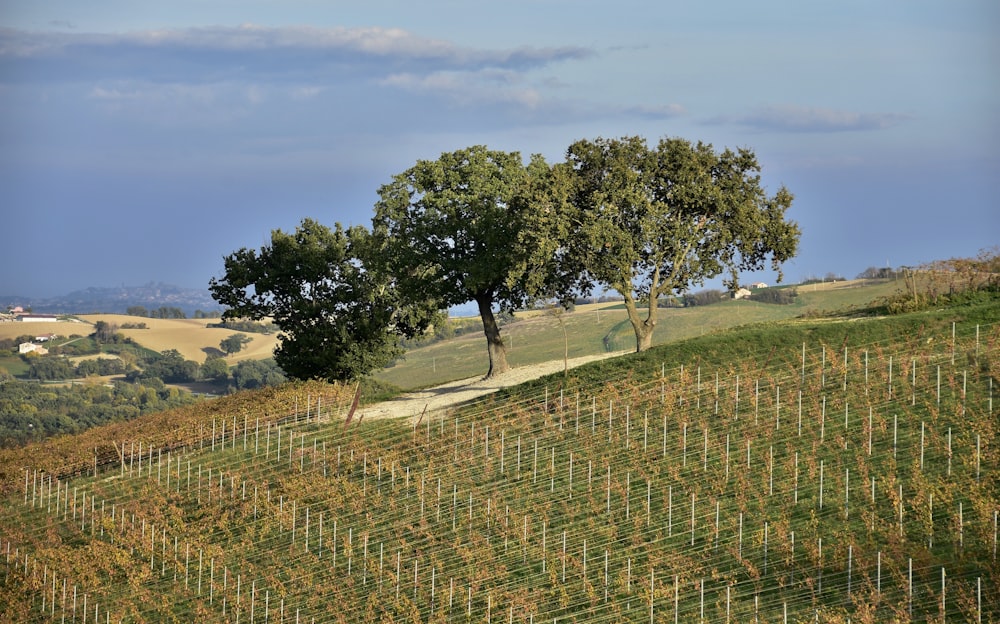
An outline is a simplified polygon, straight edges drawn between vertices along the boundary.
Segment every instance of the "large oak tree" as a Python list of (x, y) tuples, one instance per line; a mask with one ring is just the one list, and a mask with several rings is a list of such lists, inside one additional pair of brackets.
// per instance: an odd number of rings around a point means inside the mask
[(415, 308), (400, 305), (390, 279), (370, 268), (371, 236), (364, 227), (343, 228), (339, 223), (333, 230), (310, 219), (304, 219), (292, 234), (273, 230), (270, 244), (257, 250), (244, 248), (224, 257), (225, 273), (220, 279), (212, 278), (209, 288), (214, 299), (226, 307), (223, 319), (247, 318), (259, 321), (270, 316), (281, 331), (279, 345), (275, 350), (275, 361), (288, 376), (299, 379), (325, 379), (330, 381), (355, 379), (382, 367), (403, 352), (399, 344), (399, 335), (412, 336), (426, 328), (432, 317)]
[(562, 226), (563, 207), (569, 197), (568, 179), (535, 155), (526, 166), (518, 152), (492, 151), (481, 145), (442, 154), (437, 160), (421, 160), (380, 188), (372, 230), (388, 273), (393, 275), (404, 297), (413, 301), (431, 299), (442, 309), (475, 301), (481, 317), (489, 355), (488, 377), (508, 371), (506, 351), (496, 318), (496, 311), (513, 311), (537, 297), (555, 292), (553, 277), (560, 244), (566, 234)]
[[(768, 259), (780, 276), (780, 264), (795, 255), (800, 234), (798, 226), (784, 217), (794, 198), (783, 186), (770, 197), (761, 186), (759, 163), (750, 149), (715, 151), (711, 145), (666, 137), (653, 149), (639, 136), (618, 139), (581, 140), (568, 147), (567, 161), (575, 177), (573, 232), (569, 238), (570, 256), (583, 264), (587, 289), (597, 284), (621, 293), (636, 337), (637, 352), (649, 348), (658, 319), (657, 298), (672, 293), (679, 294), (723, 273), (727, 274), (727, 287), (736, 290), (740, 271), (763, 269)], [(640, 314), (640, 305), (648, 306), (645, 318)]]

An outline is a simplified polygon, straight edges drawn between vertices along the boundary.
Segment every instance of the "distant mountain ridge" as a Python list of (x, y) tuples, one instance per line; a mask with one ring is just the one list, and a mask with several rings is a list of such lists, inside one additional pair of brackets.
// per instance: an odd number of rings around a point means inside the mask
[(192, 317), (197, 310), (205, 312), (222, 311), (222, 307), (211, 296), (208, 290), (184, 288), (162, 283), (151, 282), (141, 286), (101, 287), (90, 287), (61, 296), (42, 298), (0, 295), (0, 306), (19, 306), (37, 313), (74, 314), (105, 313), (125, 314), (129, 307), (142, 306), (149, 310), (155, 310), (161, 307), (169, 307), (181, 309), (187, 317)]

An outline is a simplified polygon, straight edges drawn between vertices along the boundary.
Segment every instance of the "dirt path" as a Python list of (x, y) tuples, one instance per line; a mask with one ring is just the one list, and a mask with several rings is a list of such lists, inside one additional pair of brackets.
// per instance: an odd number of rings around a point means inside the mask
[[(561, 360), (514, 368), (500, 376), (491, 379), (473, 378), (455, 381), (439, 386), (402, 395), (392, 400), (360, 408), (355, 416), (367, 419), (378, 418), (405, 418), (415, 421), (426, 411), (428, 415), (483, 396), (503, 388), (519, 384), (546, 375), (562, 371), (565, 363)], [(570, 359), (567, 365), (571, 368), (594, 361), (622, 355), (623, 352), (611, 353)]]

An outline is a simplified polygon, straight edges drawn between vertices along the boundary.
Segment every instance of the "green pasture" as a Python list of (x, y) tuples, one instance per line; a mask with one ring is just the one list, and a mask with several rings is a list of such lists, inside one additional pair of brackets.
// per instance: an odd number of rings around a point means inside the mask
[[(654, 345), (663, 345), (718, 332), (742, 325), (757, 324), (818, 315), (832, 311), (843, 313), (858, 311), (879, 298), (897, 292), (900, 287), (898, 282), (870, 282), (855, 281), (839, 287), (835, 284), (819, 284), (800, 287), (798, 298), (790, 305), (763, 304), (751, 300), (727, 301), (707, 306), (662, 309), (654, 338)], [(508, 361), (514, 368), (562, 359), (567, 352), (569, 359), (606, 353), (635, 351), (635, 337), (622, 305), (608, 304), (603, 306), (588, 306), (582, 311), (568, 312), (558, 317), (548, 314), (533, 314), (507, 325), (502, 332), (508, 348)], [(481, 333), (474, 332), (455, 339), (409, 350), (402, 359), (374, 376), (379, 380), (407, 390), (436, 385), (450, 381), (485, 375), (489, 367), (485, 339)]]

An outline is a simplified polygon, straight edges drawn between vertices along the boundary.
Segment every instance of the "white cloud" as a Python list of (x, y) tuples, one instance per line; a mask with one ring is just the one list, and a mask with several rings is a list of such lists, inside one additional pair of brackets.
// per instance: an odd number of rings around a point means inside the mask
[(459, 46), (447, 41), (419, 36), (399, 28), (320, 28), (305, 26), (269, 27), (247, 24), (243, 26), (148, 30), (117, 34), (92, 34), (57, 32), (30, 32), (0, 27), (0, 59), (26, 59), (38, 62), (57, 61), (86, 75), (100, 72), (106, 78), (144, 72), (151, 75), (180, 66), (193, 75), (224, 71), (273, 73), (282, 70), (305, 72), (327, 71), (334, 64), (391, 63), (415, 69), (469, 69), (491, 67), (523, 70), (565, 60), (577, 60), (592, 56), (592, 51), (581, 47), (478, 49)]
[(714, 117), (709, 123), (738, 125), (759, 130), (782, 132), (808, 132), (821, 133), (878, 130), (889, 128), (909, 119), (908, 115), (896, 113), (867, 113), (791, 105), (774, 105), (757, 110), (745, 115)]

